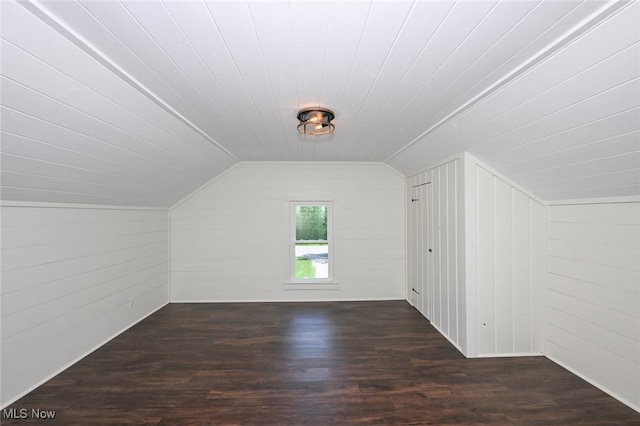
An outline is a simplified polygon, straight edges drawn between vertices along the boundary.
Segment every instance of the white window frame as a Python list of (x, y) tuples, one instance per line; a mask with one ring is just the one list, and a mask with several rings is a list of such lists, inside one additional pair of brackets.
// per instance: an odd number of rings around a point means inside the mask
[[(334, 261), (334, 253), (335, 245), (333, 237), (333, 230), (334, 210), (332, 201), (290, 201), (290, 253), (289, 260), (290, 264), (289, 273), (290, 279), (286, 283), (290, 289), (304, 289), (308, 288), (321, 289), (337, 289), (337, 282), (334, 278), (334, 272), (335, 268)], [(296, 258), (295, 254), (296, 240), (296, 206), (325, 206), (327, 209), (327, 232), (328, 254), (328, 278), (296, 278), (295, 273), (295, 264)]]

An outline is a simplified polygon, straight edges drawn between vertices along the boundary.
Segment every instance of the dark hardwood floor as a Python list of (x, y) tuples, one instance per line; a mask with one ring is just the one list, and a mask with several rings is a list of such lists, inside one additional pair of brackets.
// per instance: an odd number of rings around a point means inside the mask
[(271, 424), (491, 424), (508, 425), (543, 424), (564, 425), (583, 424), (640, 425), (640, 415), (544, 357), (485, 359), (464, 359), (422, 316), (404, 301), (370, 302), (221, 304), (170, 304), (10, 406), (17, 409), (56, 410), (55, 420), (2, 420), (2, 424), (50, 424), (73, 425), (110, 424)]

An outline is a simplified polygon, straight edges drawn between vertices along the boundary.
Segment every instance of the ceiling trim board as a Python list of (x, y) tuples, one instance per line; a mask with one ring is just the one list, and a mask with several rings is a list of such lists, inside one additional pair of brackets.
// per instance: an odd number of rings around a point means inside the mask
[(184, 124), (196, 132), (236, 161), (240, 161), (235, 155), (201, 129), (195, 124), (185, 117), (136, 79), (119, 66), (102, 52), (37, 3), (33, 1), (22, 1), (18, 3), (31, 13), (79, 48), (95, 60), (100, 63), (136, 90), (146, 97)]
[(148, 211), (168, 211), (168, 208), (164, 207), (127, 206), (115, 205), (84, 204), (66, 203), (36, 202), (2, 200), (1, 200), (0, 201), (0, 207), (5, 208), (14, 208), (18, 207), (25, 208), (54, 208), (77, 209), (88, 209), (111, 210), (125, 210)]
[(306, 161), (242, 161), (238, 164), (244, 167), (253, 167), (272, 166), (276, 167), (285, 165), (292, 166), (290, 165), (303, 166), (316, 166), (339, 165), (353, 165), (357, 166), (366, 165), (382, 165), (387, 163), (376, 161)]
[(547, 204), (549, 206), (557, 206), (580, 205), (608, 204), (619, 204), (640, 203), (640, 196), (622, 196), (618, 197), (607, 197), (591, 199), (578, 199), (558, 200), (548, 201)]
[[(547, 193), (548, 201), (549, 203), (553, 200), (585, 200), (605, 198), (609, 198), (597, 195), (589, 197), (589, 195), (584, 195), (584, 193), (605, 191), (608, 193), (615, 192), (612, 190), (617, 190), (617, 191), (629, 189), (636, 189), (631, 194), (638, 193), (638, 189), (640, 189), (640, 184), (626, 184), (622, 185), (613, 185), (598, 187), (594, 187), (570, 190), (565, 190), (557, 192)], [(621, 197), (633, 197), (637, 195), (617, 195), (610, 198)]]
[(420, 134), (403, 147), (384, 160), (386, 162), (390, 161), (412, 146), (426, 136), (463, 113), (481, 102), (518, 77), (534, 67), (595, 26), (617, 12), (633, 3), (625, 3), (618, 0), (611, 0), (579, 23), (575, 25), (552, 42), (489, 86), (467, 101)]

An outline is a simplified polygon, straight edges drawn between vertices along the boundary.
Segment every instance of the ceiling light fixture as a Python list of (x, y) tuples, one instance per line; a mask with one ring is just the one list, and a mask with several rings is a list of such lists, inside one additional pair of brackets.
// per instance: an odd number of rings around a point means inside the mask
[(306, 108), (299, 111), (297, 115), (299, 122), (297, 128), (300, 133), (307, 135), (322, 135), (331, 133), (335, 130), (335, 126), (330, 122), (335, 118), (335, 114), (330, 110), (325, 108), (321, 108)]

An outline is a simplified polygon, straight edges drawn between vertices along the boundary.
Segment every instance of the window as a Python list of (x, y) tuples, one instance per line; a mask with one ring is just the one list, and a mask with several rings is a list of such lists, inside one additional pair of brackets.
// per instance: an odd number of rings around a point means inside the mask
[(293, 282), (330, 282), (332, 278), (331, 206), (333, 205), (329, 202), (292, 202), (292, 259), (291, 276)]

